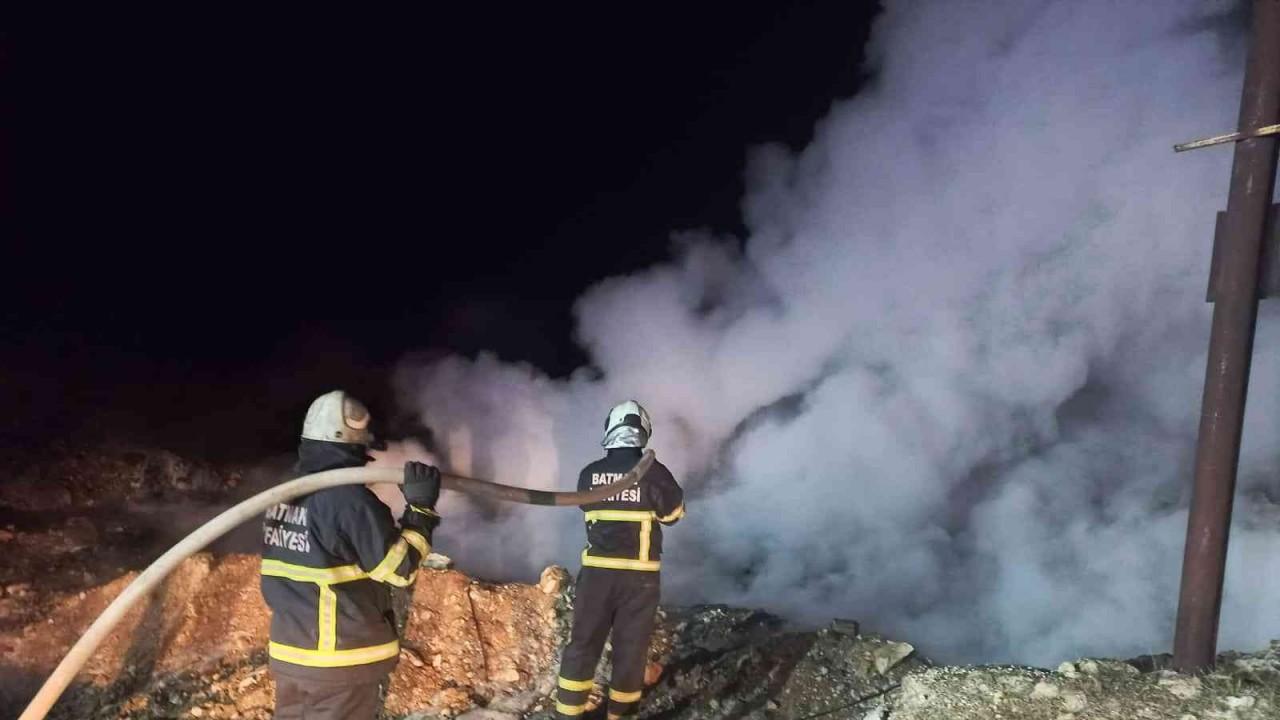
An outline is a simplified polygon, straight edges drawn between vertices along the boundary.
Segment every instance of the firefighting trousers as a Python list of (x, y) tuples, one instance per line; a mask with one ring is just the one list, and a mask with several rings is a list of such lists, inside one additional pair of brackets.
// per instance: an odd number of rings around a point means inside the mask
[(578, 575), (573, 625), (569, 644), (564, 651), (558, 681), (556, 710), (559, 717), (577, 717), (585, 712), (597, 665), (607, 638), (612, 630), (612, 674), (610, 679), (608, 712), (611, 717), (635, 714), (642, 691), (649, 644), (660, 594), (660, 574), (653, 572), (583, 567)]
[(276, 703), (275, 720), (376, 720), (382, 706), (382, 687), (387, 681), (355, 684), (331, 684), (312, 681), (306, 681), (275, 674), (276, 688)]

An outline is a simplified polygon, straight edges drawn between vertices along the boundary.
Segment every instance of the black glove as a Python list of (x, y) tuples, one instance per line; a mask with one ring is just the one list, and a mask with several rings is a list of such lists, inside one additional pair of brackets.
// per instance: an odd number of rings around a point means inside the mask
[(425, 510), (433, 512), (440, 493), (440, 473), (436, 467), (422, 463), (410, 461), (405, 464), (403, 494), (409, 505), (421, 510)]

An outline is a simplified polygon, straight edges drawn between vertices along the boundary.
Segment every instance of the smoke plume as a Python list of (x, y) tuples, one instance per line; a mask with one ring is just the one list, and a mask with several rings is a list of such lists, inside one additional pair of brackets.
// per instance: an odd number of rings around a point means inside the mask
[[(402, 397), (439, 436), (442, 461), (457, 470), (545, 488), (570, 488), (580, 467), (598, 456), (604, 413), (621, 399), (637, 398), (653, 415), (655, 451), (687, 487), (689, 515), (669, 532), (663, 583), (667, 602), (722, 602), (769, 608), (803, 623), (850, 616), (947, 660), (1053, 663), (1082, 654), (1123, 656), (1168, 650), (1171, 641), (1211, 309), (1204, 299), (1215, 212), (1225, 207), (1230, 149), (1174, 155), (1172, 143), (1234, 128), (1244, 60), (1244, 16), (1234, 4), (1192, 0), (1120, 3), (1098, 0), (963, 2), (888, 2), (868, 51), (876, 79), (866, 91), (834, 105), (805, 149), (765, 146), (750, 151), (743, 209), (746, 238), (678, 231), (669, 263), (599, 282), (576, 303), (577, 339), (590, 353), (593, 366), (561, 379), (487, 357), (403, 364), (397, 378)], [(1280, 635), (1280, 312), (1264, 302), (1259, 324), (1220, 645), (1247, 650)], [(552, 561), (574, 567), (584, 538), (577, 512), (491, 508), (448, 496), (439, 546), (465, 567), (491, 576), (528, 577)]]

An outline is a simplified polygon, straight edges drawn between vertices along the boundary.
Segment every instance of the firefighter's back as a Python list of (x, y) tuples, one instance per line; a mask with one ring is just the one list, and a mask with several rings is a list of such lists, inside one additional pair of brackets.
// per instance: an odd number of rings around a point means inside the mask
[(379, 512), (390, 514), (373, 493), (363, 486), (343, 486), (317, 492), (268, 510), (265, 518), (261, 585), (263, 596), (272, 612), (269, 652), (273, 671), (303, 678), (354, 680), (382, 677), (393, 667), (399, 652), (388, 587), (372, 579), (361, 566), (358, 551), (343, 529), (344, 515)]
[[(673, 522), (683, 515), (683, 492), (668, 469), (656, 460), (644, 477), (634, 486), (601, 502), (583, 506), (588, 545), (583, 552), (583, 566), (654, 573), (659, 570), (663, 546), (662, 525)], [(580, 472), (578, 486), (581, 491), (615, 482), (639, 461), (642, 451), (638, 448), (609, 449), (605, 457), (589, 464)]]

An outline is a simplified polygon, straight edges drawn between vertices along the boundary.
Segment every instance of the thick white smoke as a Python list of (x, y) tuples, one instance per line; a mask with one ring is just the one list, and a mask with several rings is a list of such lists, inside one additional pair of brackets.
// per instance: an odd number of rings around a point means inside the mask
[[(1231, 3), (1184, 1), (890, 2), (876, 29), (870, 54), (878, 74), (872, 88), (833, 107), (803, 152), (770, 145), (751, 152), (743, 210), (750, 235), (742, 239), (678, 233), (671, 263), (595, 285), (576, 305), (579, 336), (595, 367), (563, 380), (486, 357), (403, 364), (402, 395), (440, 435), (446, 462), (462, 470), (548, 488), (570, 487), (580, 466), (598, 456), (603, 419), (610, 404), (634, 396), (654, 415), (654, 448), (689, 489), (689, 516), (668, 534), (665, 599), (765, 606), (801, 621), (853, 616), (945, 659), (1050, 663), (1081, 654), (1134, 655), (1170, 647), (1211, 308), (1204, 299), (1215, 212), (1225, 207), (1230, 149), (1174, 155), (1172, 143), (1234, 128), (1243, 64), (1243, 26)], [(1280, 442), (1280, 314), (1264, 303), (1257, 344), (1221, 644), (1248, 649), (1280, 635)], [(575, 565), (584, 538), (577, 513), (544, 509), (495, 512), (449, 497), (440, 545), (466, 567), (492, 575), (527, 577), (548, 562)]]

